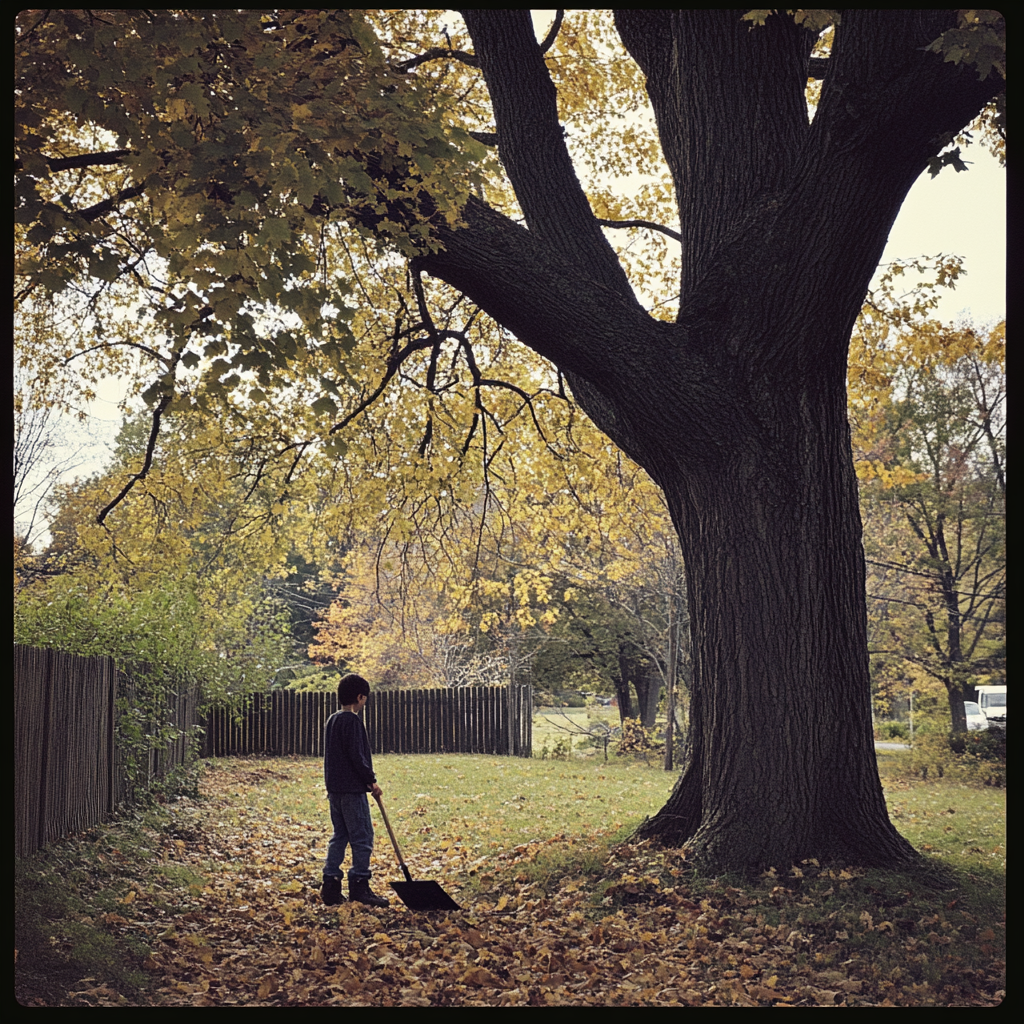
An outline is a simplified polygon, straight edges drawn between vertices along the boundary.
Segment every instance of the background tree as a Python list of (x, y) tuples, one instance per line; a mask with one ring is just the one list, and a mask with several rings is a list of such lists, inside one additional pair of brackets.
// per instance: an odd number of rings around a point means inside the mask
[(941, 683), (947, 697), (953, 732), (967, 732), (963, 701), (972, 697), (972, 686), (1005, 672), (1005, 432), (1004, 326), (981, 332), (967, 325), (957, 329), (924, 324), (890, 353), (888, 383), (854, 439), (870, 445), (860, 463), (866, 522), (866, 546), (873, 661), (884, 676), (915, 680), (927, 676)]
[[(405, 57), (429, 15), (343, 13), (42, 12), (19, 21), (19, 220), (39, 254), (25, 266), (24, 296), (82, 279), (131, 283), (163, 340), (147, 354), (161, 373), (145, 394), (160, 413), (190, 371), (201, 377), (200, 404), (245, 386), (254, 401), (301, 359), (322, 388), (314, 412), (345, 407), (346, 354), (358, 346), (341, 316), (346, 289), (322, 285), (335, 264), (319, 258), (323, 228), (342, 219), (414, 257), (410, 269), (446, 281), (559, 371), (582, 410), (662, 488), (686, 564), (693, 653), (691, 724), (685, 768), (670, 802), (642, 833), (687, 846), (707, 868), (754, 867), (810, 857), (888, 864), (912, 854), (887, 820), (872, 749), (860, 522), (846, 416), (846, 357), (850, 333), (896, 213), (914, 180), (1001, 90), (1001, 20), (992, 12), (920, 11), (769, 12), (621, 11), (612, 25), (591, 12), (557, 23), (539, 45), (527, 11), (463, 11), (470, 38)], [(644, 195), (647, 228), (678, 210), (681, 269), (649, 312), (628, 276), (644, 261), (618, 255), (608, 237), (607, 177), (639, 160), (671, 177)], [(455, 339), (480, 393), (480, 362), (417, 304), (417, 325), (389, 335), (383, 384), (423, 355), (428, 408), (441, 397), (435, 369)], [(484, 158), (455, 116), (496, 146), (510, 192), (473, 174)], [(658, 133), (616, 123), (604, 111), (636, 107), (646, 88)], [(830, 54), (812, 65), (811, 54), (826, 23), (835, 23)], [(644, 288), (676, 275), (672, 260), (642, 277)], [(808, 116), (808, 75), (822, 77), (820, 100)], [(431, 414), (419, 440), (425, 454), (442, 422)], [(594, 166), (606, 177), (590, 197), (580, 179)], [(465, 428), (487, 420), (472, 403), (456, 421)], [(59, 175), (88, 168), (77, 191)], [(96, 126), (96, 149), (82, 146), (83, 126)], [(420, 468), (422, 487), (436, 486), (439, 473)], [(289, 313), (307, 324), (307, 341), (296, 336)], [(346, 412), (329, 431), (333, 439), (353, 417)]]
[[(38, 559), (47, 572), (18, 593), (14, 633), (19, 642), (140, 661), (154, 657), (154, 641), (160, 637), (169, 651), (168, 664), (187, 665), (191, 684), (201, 688), (207, 700), (266, 687), (288, 655), (284, 609), (264, 587), (264, 578), (288, 571), (283, 564), (289, 533), (273, 485), (255, 494), (241, 464), (231, 468), (231, 452), (217, 428), (180, 415), (169, 418), (155, 451), (158, 466), (128, 502), (120, 503), (102, 525), (95, 523), (96, 509), (121, 487), (149, 432), (144, 418), (127, 421), (120, 434), (114, 461), (104, 473), (57, 488), (51, 542)], [(116, 639), (117, 619), (134, 620), (144, 624)]]

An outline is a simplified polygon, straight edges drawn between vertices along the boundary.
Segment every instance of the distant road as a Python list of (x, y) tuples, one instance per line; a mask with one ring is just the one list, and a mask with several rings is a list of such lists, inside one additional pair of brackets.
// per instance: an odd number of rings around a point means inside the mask
[(886, 749), (890, 750), (911, 749), (909, 744), (887, 741), (876, 741), (875, 746), (876, 749)]

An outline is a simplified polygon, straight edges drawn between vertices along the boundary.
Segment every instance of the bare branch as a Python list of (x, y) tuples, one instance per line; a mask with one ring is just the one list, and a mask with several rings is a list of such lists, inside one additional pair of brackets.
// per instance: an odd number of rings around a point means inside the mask
[(156, 443), (159, 433), (161, 420), (163, 415), (173, 398), (173, 394), (166, 394), (153, 411), (152, 424), (146, 450), (143, 466), (139, 472), (133, 475), (115, 498), (98, 513), (96, 522), (102, 525), (107, 516), (127, 495), (137, 482), (145, 479), (151, 467)]
[(545, 444), (549, 446), (549, 441), (539, 423), (533, 405), (533, 397), (517, 386), (508, 382), (496, 379), (480, 378), (477, 382), (479, 386), (491, 386), (504, 388), (517, 394), (524, 400), (524, 405), (528, 408), (538, 434)]
[(394, 66), (394, 70), (400, 73), (407, 73), (422, 64), (434, 60), (446, 58), (455, 59), (471, 67), (478, 68), (480, 63), (475, 55), (465, 51), (442, 47), (432, 47), (420, 55), (401, 62)]
[(117, 347), (124, 347), (133, 348), (145, 353), (155, 360), (169, 366), (171, 361), (157, 351), (141, 343), (130, 341), (118, 341), (114, 342), (103, 342), (83, 349), (66, 358), (62, 365), (66, 367), (74, 360), (93, 351)]
[(683, 240), (681, 234), (664, 226), (649, 221), (637, 219), (633, 220), (614, 220), (597, 218), (597, 223), (606, 227), (644, 227), (658, 231), (672, 238), (681, 244)]
[(364, 411), (382, 394), (387, 385), (399, 369), (404, 361), (414, 352), (432, 347), (435, 343), (435, 337), (429, 337), (410, 343), (398, 353), (393, 354), (389, 360), (387, 369), (378, 387), (352, 411), (330, 429), (329, 434), (337, 433)]

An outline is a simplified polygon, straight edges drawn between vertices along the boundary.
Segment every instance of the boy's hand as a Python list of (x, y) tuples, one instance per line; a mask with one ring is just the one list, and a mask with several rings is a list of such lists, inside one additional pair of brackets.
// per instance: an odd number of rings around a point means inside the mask
[(379, 784), (375, 783), (369, 788), (371, 793), (375, 798), (379, 798), (382, 794), (382, 789)]

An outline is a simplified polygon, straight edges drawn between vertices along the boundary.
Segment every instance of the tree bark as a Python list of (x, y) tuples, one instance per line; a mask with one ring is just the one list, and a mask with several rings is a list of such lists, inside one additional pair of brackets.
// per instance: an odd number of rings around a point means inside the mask
[(698, 859), (718, 868), (791, 863), (807, 857), (853, 863), (891, 863), (907, 857), (910, 849), (889, 823), (875, 762), (871, 720), (858, 494), (851, 463), (842, 388), (820, 389), (804, 386), (781, 399), (790, 411), (778, 410), (787, 440), (780, 448), (753, 434), (740, 449), (748, 453), (727, 463), (715, 459), (665, 489), (683, 546), (694, 638), (689, 733), (683, 773), (666, 806), (639, 833), (693, 848)]
[(526, 11), (464, 11), (494, 107), (502, 160), (526, 218), (525, 229), (474, 200), (466, 209), (464, 228), (441, 234), (445, 249), (420, 259), (422, 268), (461, 289), (530, 347), (562, 368), (580, 406), (609, 437), (649, 472), (665, 493), (684, 553), (693, 646), (690, 721), (684, 770), (666, 806), (638, 834), (689, 847), (695, 860), (711, 871), (785, 865), (810, 857), (846, 863), (891, 864), (914, 856), (889, 821), (876, 768), (871, 728), (861, 527), (846, 415), (846, 350), (854, 322), (902, 199), (947, 134), (963, 128), (997, 89), (923, 49), (955, 20), (953, 11), (843, 11), (816, 116), (808, 122), (804, 93), (812, 38), (781, 13), (756, 30), (729, 11), (623, 11), (615, 17), (622, 40), (643, 71), (679, 202), (683, 251), (679, 318), (670, 325), (645, 314), (593, 216), (568, 157), (557, 114), (556, 97)]
[(620, 725), (627, 719), (634, 718), (630, 688), (629, 661), (624, 659), (620, 651), (618, 662), (619, 666), (618, 672), (613, 678), (613, 684), (615, 688), (620, 719)]

